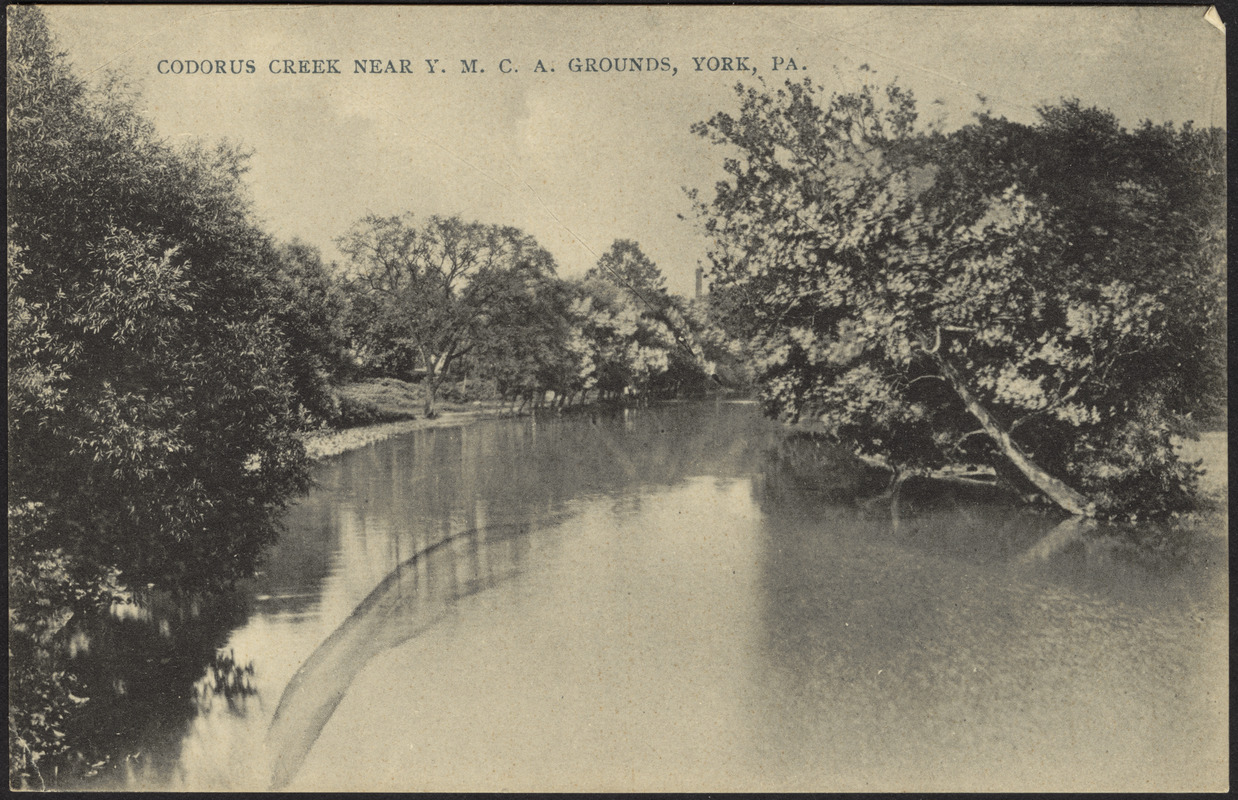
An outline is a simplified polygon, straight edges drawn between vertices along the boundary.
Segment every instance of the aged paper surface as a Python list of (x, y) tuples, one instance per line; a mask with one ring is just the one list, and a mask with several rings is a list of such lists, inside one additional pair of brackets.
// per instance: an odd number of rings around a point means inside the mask
[(690, 295), (704, 240), (676, 215), (691, 212), (683, 187), (707, 190), (721, 177), (720, 158), (689, 126), (734, 105), (734, 84), (811, 79), (831, 91), (847, 91), (866, 79), (882, 83), (895, 79), (916, 93), (923, 117), (958, 127), (983, 108), (1021, 123), (1034, 120), (1036, 106), (1071, 97), (1111, 110), (1129, 127), (1142, 121), (1225, 125), (1224, 37), (1203, 18), (1206, 8), (821, 7), (595, 8), (192, 6), (167, 7), (49, 7), (48, 14), (79, 73), (94, 76), (116, 69), (143, 90), (152, 117), (169, 138), (233, 139), (254, 151), (251, 177), (257, 210), (277, 236), (301, 238), (335, 255), (333, 239), (364, 213), (459, 213), (526, 229), (552, 250), (566, 276), (582, 273), (615, 237), (637, 238), (667, 275), (670, 289)]
[[(707, 193), (723, 175), (723, 153), (691, 130), (694, 124), (736, 108), (735, 84), (774, 88), (807, 78), (829, 91), (849, 91), (866, 81), (896, 81), (916, 94), (922, 118), (953, 130), (981, 111), (1032, 123), (1039, 107), (1069, 97), (1110, 110), (1129, 128), (1150, 121), (1225, 127), (1224, 34), (1205, 18), (1206, 6), (938, 7), (667, 7), (139, 6), (45, 6), (48, 23), (79, 76), (95, 81), (114, 71), (139, 89), (147, 115), (168, 140), (234, 141), (252, 152), (248, 177), (256, 214), (275, 237), (302, 240), (338, 260), (337, 237), (366, 214), (459, 215), (527, 230), (554, 255), (562, 277), (580, 276), (618, 238), (636, 239), (666, 275), (668, 289), (688, 297), (700, 292), (695, 273), (708, 248), (685, 188)], [(399, 771), (383, 765), (381, 784), (366, 783), (371, 765), (340, 756), (330, 788), (404, 790), (422, 786), (411, 762), (407, 787), (392, 782)], [(490, 763), (458, 763), (438, 788), (485, 790), (509, 788)], [(547, 752), (536, 775), (559, 775), (553, 786), (594, 788), (587, 763), (559, 763)], [(691, 783), (692, 765), (673, 762), (656, 767), (672, 777), (662, 789), (729, 788)], [(899, 780), (897, 762), (877, 790), (916, 789)], [(1202, 785), (1184, 763), (1183, 786), (1224, 786), (1224, 774)], [(379, 705), (390, 700), (371, 685), (366, 696)], [(791, 785), (774, 769), (768, 788)], [(969, 773), (958, 788), (982, 785)], [(1071, 784), (1058, 775), (1047, 786)]]

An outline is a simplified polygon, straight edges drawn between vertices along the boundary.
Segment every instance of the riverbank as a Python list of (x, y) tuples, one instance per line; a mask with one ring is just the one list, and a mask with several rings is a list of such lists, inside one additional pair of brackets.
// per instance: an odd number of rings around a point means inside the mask
[[(409, 419), (344, 429), (316, 431), (305, 434), (303, 438), (307, 453), (312, 460), (320, 460), (351, 451), (388, 438), (417, 430), (464, 425), (480, 420), (518, 416), (527, 416), (530, 412), (515, 413), (509, 405), (487, 404), (470, 410), (445, 410), (433, 419)], [(1228, 431), (1211, 431), (1202, 434), (1197, 441), (1182, 441), (1179, 445), (1180, 458), (1191, 461), (1202, 461), (1204, 473), (1200, 480), (1199, 492), (1202, 497), (1224, 507), (1228, 497)]]
[(483, 407), (466, 411), (444, 411), (432, 419), (423, 418), (382, 423), (339, 430), (313, 431), (302, 436), (308, 456), (314, 460), (321, 460), (395, 436), (423, 429), (454, 427), (485, 419), (517, 416), (510, 409), (501, 407)]
[[(311, 460), (321, 460), (395, 436), (419, 430), (460, 426), (484, 419), (526, 417), (536, 412), (524, 403), (519, 406), (496, 398), (492, 387), (478, 381), (453, 383), (440, 397), (436, 405), (438, 412), (434, 418), (423, 417), (424, 391), (422, 386), (393, 378), (378, 378), (359, 381), (336, 388), (345, 427), (306, 432), (301, 436)], [(573, 413), (588, 408), (605, 407), (605, 403), (591, 402), (556, 409), (556, 413)], [(732, 399), (727, 402), (755, 403), (754, 400)]]

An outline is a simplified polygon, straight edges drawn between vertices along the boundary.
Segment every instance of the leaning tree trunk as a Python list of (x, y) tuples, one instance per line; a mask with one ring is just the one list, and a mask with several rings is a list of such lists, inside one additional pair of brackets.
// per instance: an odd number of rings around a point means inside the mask
[(1042, 493), (1064, 510), (1074, 515), (1090, 517), (1095, 515), (1095, 505), (1086, 497), (1062, 481), (1052, 476), (1033, 462), (1013, 441), (1008, 430), (992, 416), (970, 389), (961, 374), (940, 354), (933, 352), (932, 356), (943, 374), (971, 414), (978, 420), (985, 433), (989, 435), (1009, 461)]

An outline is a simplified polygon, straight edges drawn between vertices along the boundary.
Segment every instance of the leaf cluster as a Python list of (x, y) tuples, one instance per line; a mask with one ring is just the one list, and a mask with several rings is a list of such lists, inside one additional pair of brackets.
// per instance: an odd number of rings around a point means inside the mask
[(915, 130), (914, 96), (895, 86), (827, 97), (806, 80), (772, 91), (739, 87), (739, 116), (720, 113), (695, 130), (734, 154), (710, 201), (697, 200), (704, 228), (712, 236), (712, 280), (732, 331), (753, 341), (766, 410), (789, 420), (811, 419), (862, 454), (881, 456), (900, 468), (931, 469), (958, 462), (1002, 463), (1011, 447), (1028, 454), (1043, 471), (1075, 484), (1108, 513), (1168, 511), (1185, 505), (1193, 489), (1193, 470), (1174, 458), (1169, 437), (1190, 432), (1190, 418), (1215, 406), (1223, 364), (1220, 247), (1223, 235), (1220, 132), (1146, 124), (1134, 132), (1123, 130), (1112, 115), (1070, 100), (1042, 109), (1039, 124), (1023, 125), (984, 115), (954, 133)]

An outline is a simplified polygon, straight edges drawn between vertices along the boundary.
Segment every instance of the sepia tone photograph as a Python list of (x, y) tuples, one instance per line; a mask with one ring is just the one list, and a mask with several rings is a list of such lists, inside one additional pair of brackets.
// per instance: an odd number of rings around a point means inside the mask
[(432, 6), (40, 4), (6, 7), (9, 789), (34, 791), (457, 792), (1223, 792), (1229, 790), (1226, 11), (1205, 5)]

